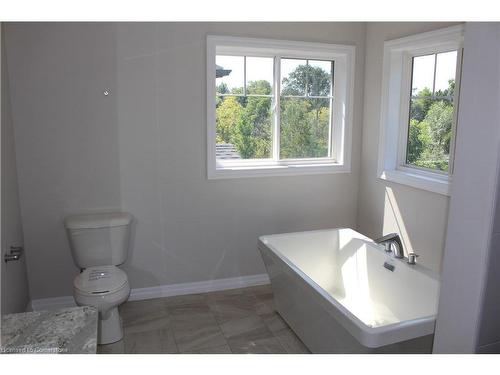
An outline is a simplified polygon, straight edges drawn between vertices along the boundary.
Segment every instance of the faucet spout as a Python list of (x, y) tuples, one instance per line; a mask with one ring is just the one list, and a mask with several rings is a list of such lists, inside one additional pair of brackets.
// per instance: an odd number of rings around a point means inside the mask
[(396, 233), (391, 233), (384, 236), (374, 240), (374, 242), (384, 245), (387, 252), (391, 252), (393, 247), (394, 249), (394, 257), (397, 258), (404, 258), (404, 252), (402, 243), (400, 238), (398, 234)]

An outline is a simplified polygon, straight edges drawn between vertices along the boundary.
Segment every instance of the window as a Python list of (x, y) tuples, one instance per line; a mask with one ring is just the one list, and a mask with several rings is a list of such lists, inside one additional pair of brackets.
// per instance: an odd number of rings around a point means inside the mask
[(274, 94), (274, 59), (268, 57), (216, 55), (216, 96), (215, 109), (216, 131), (216, 156), (218, 160), (259, 159), (267, 159), (272, 158), (272, 134)]
[(412, 57), (412, 74), (409, 104), (409, 112), (408, 127), (406, 137), (406, 152), (404, 166), (422, 168), (438, 172), (450, 173), (450, 153), (453, 148), (452, 137), (455, 127), (454, 115), (455, 89), (458, 50), (449, 51)]
[(329, 158), (332, 154), (331, 135), (333, 98), (332, 89), (334, 61), (299, 59), (283, 59), (281, 61), (281, 85), (279, 118), (280, 116), (280, 159)]
[(463, 27), (458, 26), (386, 42), (384, 50), (384, 69), (382, 99), (381, 132), (379, 147), (379, 176), (384, 179), (443, 194), (449, 194), (449, 184), (453, 170), (453, 155), (456, 133), (456, 124), (459, 92), (462, 49)]
[(209, 178), (218, 178), (297, 174), (350, 172), (351, 104), (354, 55), (354, 47), (309, 43), (209, 36), (207, 40), (207, 109), (208, 121), (207, 166)]

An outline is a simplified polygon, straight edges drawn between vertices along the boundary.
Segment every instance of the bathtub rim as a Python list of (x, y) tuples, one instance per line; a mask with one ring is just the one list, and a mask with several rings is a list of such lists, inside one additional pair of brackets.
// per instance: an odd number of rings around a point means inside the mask
[[(279, 260), (311, 287), (322, 301), (324, 306), (329, 314), (344, 328), (363, 345), (370, 348), (376, 348), (432, 334), (434, 334), (436, 318), (437, 314), (409, 320), (373, 327), (367, 325), (339, 302), (324, 289), (292, 262), (274, 246), (269, 243), (265, 243), (266, 239), (291, 235), (296, 235), (323, 232), (330, 232), (344, 229), (354, 232), (358, 239), (368, 242), (374, 250), (385, 253), (383, 248), (375, 243), (371, 238), (365, 236), (351, 228), (345, 227), (341, 228), (335, 228), (284, 233), (260, 236), (258, 239), (258, 248), (260, 252), (266, 251)], [(408, 267), (412, 272), (420, 272), (440, 283), (439, 276), (434, 272), (419, 265), (408, 265), (404, 260), (391, 257), (389, 259), (399, 262), (398, 266)]]

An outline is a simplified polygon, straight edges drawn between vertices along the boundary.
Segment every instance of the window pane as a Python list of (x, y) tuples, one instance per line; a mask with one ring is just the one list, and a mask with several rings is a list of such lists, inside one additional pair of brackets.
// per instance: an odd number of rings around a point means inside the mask
[(450, 88), (450, 83), (453, 82), (454, 83), (456, 72), (457, 55), (457, 51), (450, 52), (442, 53), (437, 54), (436, 72), (435, 91), (435, 95), (442, 95), (444, 96), (453, 94)]
[(243, 97), (226, 96), (217, 98), (216, 113), (216, 153), (217, 159), (253, 159), (270, 158), (272, 143), (271, 139), (272, 123), (272, 113), (271, 108), (272, 98), (262, 97)]
[(330, 117), (330, 99), (298, 98), (290, 98), (282, 97), (280, 103), (281, 110), (280, 131), (280, 158), (284, 159), (297, 158), (328, 157), (328, 145)]
[(283, 95), (304, 96), (306, 92), (307, 80), (307, 76), (306, 72), (307, 68), (307, 60), (291, 59), (281, 59), (281, 94)]
[(309, 60), (309, 67), (307, 70), (308, 75), (309, 95), (314, 96), (327, 96), (331, 95), (332, 73), (332, 62), (330, 61)]
[(449, 163), (450, 143), (451, 142), (453, 118), (453, 104), (452, 100), (435, 99), (430, 95), (411, 99), (407, 155), (407, 164), (420, 167), (434, 169), (440, 171), (447, 171)]
[(422, 95), (428, 92), (432, 93), (433, 88), (435, 55), (433, 54), (431, 55), (421, 56), (413, 58), (412, 90), (412, 95)]
[(219, 94), (243, 94), (244, 78), (244, 56), (228, 56), (216, 55), (216, 92)]
[(272, 91), (274, 71), (274, 58), (252, 57), (246, 57), (246, 75), (247, 95), (271, 95)]

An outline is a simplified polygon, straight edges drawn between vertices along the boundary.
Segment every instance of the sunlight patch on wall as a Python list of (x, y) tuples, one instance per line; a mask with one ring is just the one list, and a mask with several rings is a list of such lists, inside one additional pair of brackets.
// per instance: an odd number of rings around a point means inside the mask
[(406, 254), (409, 252), (413, 252), (413, 248), (410, 239), (409, 235), (404, 222), (404, 219), (399, 208), (396, 197), (392, 188), (386, 186), (385, 191), (384, 209), (383, 224), (383, 233), (384, 235), (389, 233), (396, 232), (400, 235), (404, 248)]

